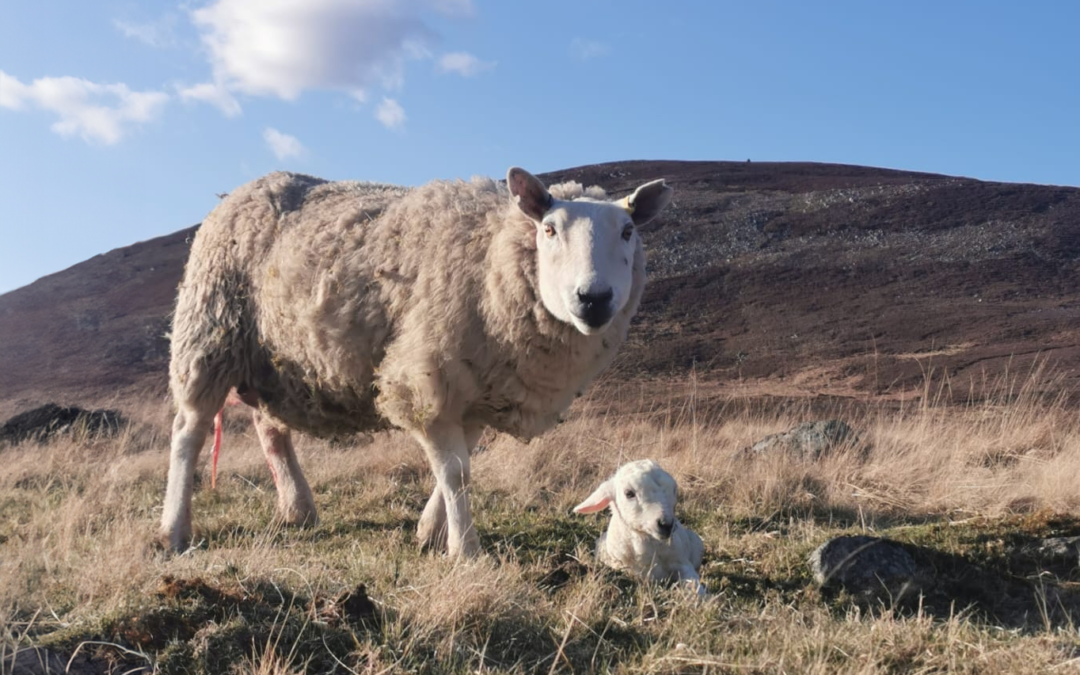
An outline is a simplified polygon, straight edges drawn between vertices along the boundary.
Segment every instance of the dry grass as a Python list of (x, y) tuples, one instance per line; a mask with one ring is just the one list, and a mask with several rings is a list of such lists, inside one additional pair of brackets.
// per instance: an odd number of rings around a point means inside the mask
[[(463, 565), (417, 552), (412, 531), (432, 483), (421, 455), (406, 435), (388, 432), (354, 448), (300, 437), (297, 445), (323, 518), (315, 529), (285, 529), (273, 519), (274, 491), (251, 429), (239, 418), (229, 423), (216, 493), (204, 482), (194, 502), (201, 543), (186, 554), (168, 558), (151, 546), (163, 490), (169, 413), (165, 406), (147, 405), (118, 439), (71, 439), (0, 449), (0, 649), (42, 645), (92, 672), (148, 667), (164, 672), (558, 672), (1017, 673), (1080, 672), (1080, 572), (1038, 569), (1015, 552), (1040, 537), (1080, 532), (1080, 417), (1061, 400), (1034, 394), (1036, 374), (986, 385), (977, 403), (959, 407), (934, 404), (944, 385), (931, 378), (923, 396), (909, 402), (763, 401), (716, 394), (694, 381), (605, 388), (579, 402), (566, 424), (528, 445), (489, 433), (474, 460), (475, 512), (486, 557)], [(680, 481), (682, 518), (702, 535), (708, 551), (703, 577), (713, 597), (702, 605), (678, 591), (646, 587), (592, 565), (589, 550), (605, 519), (573, 516), (569, 509), (621, 462), (642, 457), (656, 458)], [(869, 604), (821, 593), (810, 581), (804, 557), (831, 535), (856, 532), (883, 534), (906, 543), (941, 581), (914, 605)], [(844, 418), (870, 447), (869, 453), (840, 452), (813, 463), (782, 455), (749, 457), (742, 451), (764, 435), (826, 416)], [(332, 600), (363, 583), (373, 602), (358, 608)]]

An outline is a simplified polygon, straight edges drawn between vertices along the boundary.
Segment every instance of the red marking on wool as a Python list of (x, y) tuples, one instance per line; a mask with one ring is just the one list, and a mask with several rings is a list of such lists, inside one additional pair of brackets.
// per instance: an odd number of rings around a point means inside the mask
[[(214, 443), (212, 451), (211, 489), (216, 489), (216, 480), (217, 468), (222, 439), (223, 415), (224, 407), (215, 415), (214, 426)], [(226, 405), (234, 406), (247, 403), (234, 389), (229, 392), (226, 401)], [(254, 398), (251, 402), (257, 402)]]

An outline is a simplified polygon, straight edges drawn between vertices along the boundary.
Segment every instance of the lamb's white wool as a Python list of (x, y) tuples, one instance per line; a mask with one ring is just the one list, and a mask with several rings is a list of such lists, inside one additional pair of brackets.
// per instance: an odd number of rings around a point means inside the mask
[(706, 594), (699, 575), (704, 547), (699, 536), (682, 525), (675, 516), (676, 481), (653, 460), (640, 460), (622, 465), (614, 475), (603, 483), (584, 501), (573, 509), (577, 513), (588, 514), (611, 508), (612, 516), (608, 529), (597, 541), (597, 557), (601, 562), (617, 569), (623, 569), (640, 578), (662, 583), (681, 582), (692, 586), (700, 596)]
[(179, 294), (173, 328), (170, 386), (177, 407), (161, 537), (174, 550), (186, 546), (192, 534), (190, 507), (195, 465), (213, 420), (232, 388), (247, 405), (257, 408), (255, 426), (278, 488), (279, 510), (289, 523), (314, 522), (317, 509), (291, 444), (291, 428), (325, 436), (367, 431), (391, 425), (410, 431), (425, 450), (437, 483), (420, 519), (417, 535), (423, 544), (447, 546), (451, 555), (474, 555), (479, 548), (469, 509), (469, 454), (486, 426), (528, 440), (551, 427), (579, 392), (611, 362), (636, 311), (645, 283), (644, 253), (637, 227), (654, 218), (670, 200), (672, 190), (659, 180), (614, 203), (599, 189), (568, 183), (547, 188), (526, 170), (511, 168), (504, 187), (488, 179), (432, 183), (412, 190), (380, 184), (332, 183), (297, 174), (275, 173), (233, 191), (205, 220), (194, 241)]

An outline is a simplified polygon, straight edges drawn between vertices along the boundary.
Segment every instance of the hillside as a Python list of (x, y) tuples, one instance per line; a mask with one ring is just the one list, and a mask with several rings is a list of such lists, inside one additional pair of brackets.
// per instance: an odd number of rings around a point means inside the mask
[[(674, 206), (644, 231), (651, 275), (642, 311), (608, 381), (665, 378), (695, 368), (700, 380), (722, 386), (735, 381), (773, 395), (893, 396), (918, 390), (928, 368), (950, 373), (954, 396), (964, 397), (970, 384), (1006, 371), (1023, 372), (1036, 359), (1047, 362), (1072, 391), (1080, 389), (1080, 189), (985, 182), (945, 176), (850, 166), (801, 163), (632, 161), (581, 167), (542, 176), (549, 182), (571, 179), (603, 186), (617, 196), (645, 180), (664, 176), (676, 189)], [(169, 314), (194, 227), (97, 256), (0, 297), (0, 414), (7, 415), (43, 401), (94, 404), (142, 393), (163, 394), (167, 367)]]

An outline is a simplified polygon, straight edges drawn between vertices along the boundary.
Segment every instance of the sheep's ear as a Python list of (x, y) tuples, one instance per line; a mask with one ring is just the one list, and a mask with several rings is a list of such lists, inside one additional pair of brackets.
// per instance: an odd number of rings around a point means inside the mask
[(635, 225), (642, 225), (654, 219), (670, 202), (673, 194), (673, 189), (667, 185), (662, 178), (642, 185), (632, 194), (620, 201), (621, 205), (630, 213)]
[(602, 510), (608, 506), (614, 499), (614, 492), (612, 482), (608, 480), (603, 483), (584, 501), (573, 509), (575, 513), (584, 514), (594, 513)]
[(552, 206), (553, 198), (541, 181), (527, 171), (518, 167), (511, 167), (507, 173), (507, 185), (516, 202), (519, 209), (535, 221), (540, 221)]

